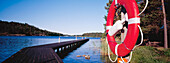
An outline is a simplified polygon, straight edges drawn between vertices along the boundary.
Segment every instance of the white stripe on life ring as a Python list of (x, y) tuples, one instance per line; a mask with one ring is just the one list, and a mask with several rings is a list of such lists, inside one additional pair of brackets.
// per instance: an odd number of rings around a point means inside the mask
[(115, 4), (117, 4), (117, 0), (115, 0)]
[(118, 43), (115, 47), (115, 53), (118, 57), (118, 53), (117, 52), (119, 44)]
[(110, 29), (112, 26), (106, 26), (106, 30)]
[(140, 18), (132, 18), (128, 20), (128, 24), (140, 23)]

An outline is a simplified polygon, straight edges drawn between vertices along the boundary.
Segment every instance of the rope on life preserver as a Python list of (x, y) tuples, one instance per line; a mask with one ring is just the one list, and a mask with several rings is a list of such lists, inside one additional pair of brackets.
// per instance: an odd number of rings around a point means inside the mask
[[(139, 44), (135, 46), (134, 47), (131, 51), (130, 53), (130, 57), (127, 63), (129, 63), (131, 60), (133, 51), (136, 47), (141, 45), (143, 42), (143, 33), (141, 28), (138, 24), (139, 31), (140, 29), (141, 36), (141, 40), (140, 44)], [(108, 55), (111, 62), (116, 62), (116, 61), (118, 57), (116, 54), (116, 59), (113, 61), (110, 57), (110, 53), (109, 49), (110, 49), (108, 44), (108, 54)], [(107, 38), (106, 36), (106, 42), (108, 43)], [(121, 56), (121, 59), (124, 63), (124, 61)], [(117, 50), (116, 48), (115, 51)], [(125, 45), (125, 47), (126, 47), (126, 46)]]
[(127, 50), (134, 51), (126, 47), (126, 46), (123, 41), (122, 43), (125, 47)]
[[(140, 46), (143, 42), (143, 33), (141, 28), (138, 24), (138, 27), (141, 33), (141, 40), (140, 44), (139, 44), (133, 47), (135, 48), (131, 49), (134, 50), (137, 46)], [(132, 57), (132, 55), (133, 51), (131, 51), (130, 58), (128, 62), (129, 63)]]
[(148, 0), (146, 0), (146, 4), (144, 8), (138, 15), (138, 16), (143, 13), (148, 5)]
[(110, 56), (110, 53), (109, 48), (110, 50), (109, 45), (107, 40), (107, 36), (106, 39), (106, 40), (108, 47), (108, 56), (111, 62), (116, 62), (118, 57), (117, 54), (115, 60), (113, 61)]
[[(141, 40), (140, 44), (139, 44), (135, 46), (134, 47), (130, 53), (130, 57), (127, 63), (129, 63), (131, 60), (133, 51), (136, 47), (141, 45), (143, 42), (143, 33), (141, 28), (138, 24), (139, 31), (140, 29), (141, 36)], [(124, 63), (124, 61), (121, 56), (121, 59)]]
[(125, 63), (125, 62), (121, 56), (121, 58), (122, 62)]

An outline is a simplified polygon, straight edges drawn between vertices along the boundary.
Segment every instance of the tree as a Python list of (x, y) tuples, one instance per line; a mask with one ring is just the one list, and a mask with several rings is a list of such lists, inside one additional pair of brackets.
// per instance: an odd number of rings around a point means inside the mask
[(166, 16), (164, 4), (164, 0), (161, 0), (162, 4), (162, 6), (164, 17), (164, 48), (168, 48), (168, 46), (167, 41), (168, 43), (167, 36), (167, 29), (166, 25), (167, 27), (166, 22)]

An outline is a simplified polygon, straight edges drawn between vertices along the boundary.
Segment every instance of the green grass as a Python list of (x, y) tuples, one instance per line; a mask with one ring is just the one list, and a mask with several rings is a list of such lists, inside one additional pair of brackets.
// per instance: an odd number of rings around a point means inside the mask
[(142, 47), (137, 47), (133, 53), (133, 57), (132, 58), (131, 63), (168, 63), (169, 62), (170, 63), (170, 49), (167, 49), (159, 50), (156, 48), (148, 46), (140, 46)]
[[(138, 47), (134, 50), (133, 55), (131, 61), (131, 63), (170, 63), (170, 49), (165, 49), (160, 47), (160, 48), (153, 47), (149, 46), (141, 46), (139, 47)], [(108, 57), (107, 56), (108, 55), (107, 51), (108, 49), (107, 48), (107, 44), (104, 39), (103, 41), (102, 39), (101, 45), (101, 49), (102, 55), (106, 56), (105, 57), (106, 58), (102, 59), (109, 63), (110, 61)], [(115, 55), (110, 51), (111, 55), (111, 58), (114, 60), (115, 59)]]

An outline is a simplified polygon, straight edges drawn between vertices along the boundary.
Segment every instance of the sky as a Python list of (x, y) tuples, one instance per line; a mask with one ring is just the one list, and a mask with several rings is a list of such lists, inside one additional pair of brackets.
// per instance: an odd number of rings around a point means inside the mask
[(104, 32), (104, 28), (103, 24), (105, 23), (104, 16), (105, 14), (106, 16), (107, 12), (104, 8), (104, 7), (109, 0), (0, 0), (0, 20), (4, 21), (8, 21), (11, 22), (11, 21), (23, 23), (27, 23), (34, 26), (44, 30), (52, 31), (53, 32), (57, 32), (65, 34), (73, 35), (77, 34), (81, 34), (89, 32)]

